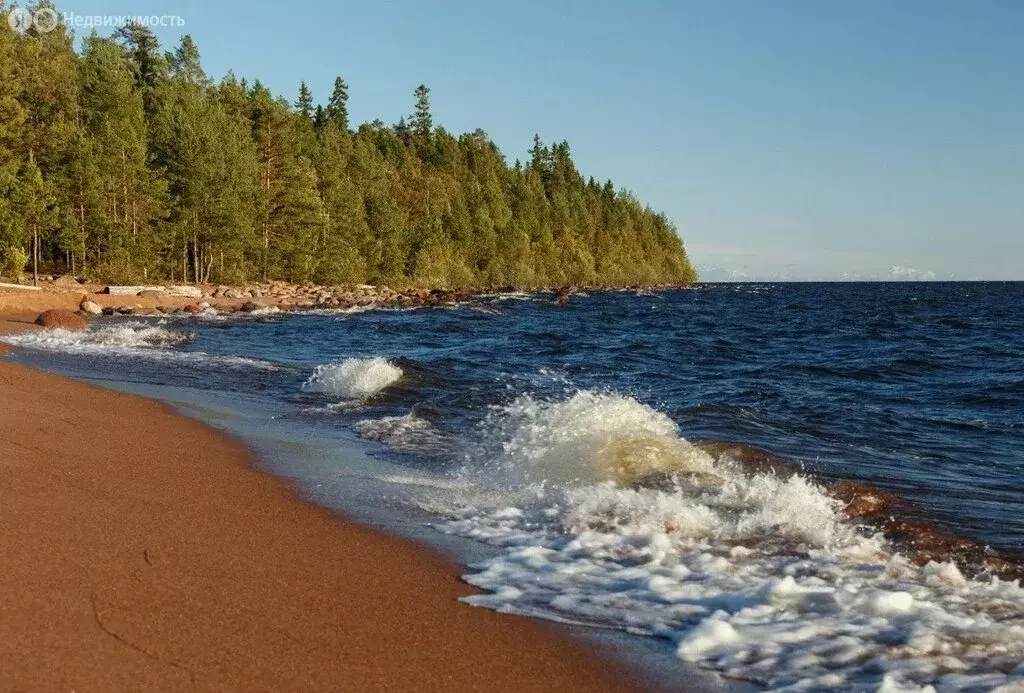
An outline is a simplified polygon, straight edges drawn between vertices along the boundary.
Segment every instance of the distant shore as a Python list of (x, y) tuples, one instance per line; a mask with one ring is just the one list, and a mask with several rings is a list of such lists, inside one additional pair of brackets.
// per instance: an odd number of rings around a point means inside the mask
[[(300, 500), (284, 482), (256, 471), (244, 447), (157, 402), (120, 394), (0, 360), (0, 524), (0, 551), (6, 560), (0, 583), (6, 602), (0, 628), (0, 690), (139, 690), (281, 690), (585, 691), (638, 689), (637, 679), (543, 623), (462, 605), (456, 599), (474, 591), (458, 580), (458, 567), (414, 545), (345, 520)], [(0, 332), (30, 328), (30, 314), (42, 308), (73, 307), (76, 292), (19, 292), (16, 301), (0, 291)]]

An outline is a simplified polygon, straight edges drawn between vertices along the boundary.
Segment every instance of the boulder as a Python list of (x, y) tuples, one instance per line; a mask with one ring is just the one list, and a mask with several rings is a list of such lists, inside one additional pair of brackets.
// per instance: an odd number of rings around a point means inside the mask
[(202, 309), (196, 304), (188, 304), (182, 308), (182, 311), (186, 313), (193, 314), (193, 315), (202, 312)]
[(75, 313), (68, 310), (58, 309), (51, 309), (40, 314), (34, 323), (48, 329), (60, 328), (71, 330), (82, 330), (86, 329), (89, 321)]
[(231, 299), (240, 299), (244, 297), (244, 294), (240, 289), (231, 288), (226, 290), (223, 294), (224, 297)]
[(80, 311), (90, 315), (98, 315), (102, 313), (102, 307), (95, 302), (85, 298), (80, 305)]
[(80, 284), (74, 276), (65, 274), (53, 279), (52, 284), (57, 287), (75, 288), (79, 288)]

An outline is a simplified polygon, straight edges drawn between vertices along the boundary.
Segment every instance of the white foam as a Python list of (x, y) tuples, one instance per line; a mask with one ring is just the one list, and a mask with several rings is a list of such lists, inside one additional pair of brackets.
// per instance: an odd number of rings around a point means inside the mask
[(519, 485), (534, 482), (600, 481), (639, 470), (658, 471), (662, 457), (676, 455), (690, 458), (679, 462), (681, 467), (688, 463), (696, 470), (705, 469), (711, 462), (711, 457), (692, 446), (680, 444), (676, 425), (667, 417), (650, 409), (633, 399), (605, 393), (582, 391), (563, 401), (553, 402), (523, 396), (489, 416), (484, 425), (500, 448), (491, 450), (495, 458), (482, 462), (481, 467), (492, 483), (500, 475), (507, 484)]
[(414, 486), (448, 490), (465, 490), (466, 484), (460, 481), (429, 476), (411, 475), (388, 474), (375, 477), (378, 481), (393, 484), (407, 486)]
[(192, 333), (167, 329), (167, 320), (161, 320), (155, 323), (132, 321), (91, 327), (80, 332), (62, 329), (44, 330), (2, 337), (2, 341), (24, 348), (107, 358), (136, 358), (156, 360), (214, 364), (227, 367), (259, 368), (265, 370), (276, 370), (279, 366), (265, 361), (238, 356), (214, 355), (199, 351), (183, 351), (177, 348), (192, 341), (196, 336)]
[(414, 452), (430, 454), (436, 454), (447, 450), (449, 441), (446, 436), (428, 421), (413, 414), (402, 416), (396, 416), (362, 420), (356, 423), (354, 428), (363, 438), (380, 442), (395, 450), (406, 452)]
[[(603, 626), (671, 639), (683, 659), (776, 689), (805, 690), (965, 691), (1024, 686), (1024, 590), (1016, 583), (966, 579), (952, 564), (919, 566), (893, 552), (879, 537), (863, 537), (840, 513), (841, 505), (802, 476), (742, 475), (730, 461), (710, 458), (677, 437), (674, 424), (664, 415), (632, 399), (608, 393), (580, 392), (559, 402), (522, 398), (489, 416), (488, 430), (498, 437), (481, 443), (491, 461), (469, 458), (467, 476), (479, 484), (493, 478), (485, 494), (472, 485), (446, 496), (450, 518), (438, 529), (505, 547), (498, 556), (474, 565), (466, 580), (488, 592), (464, 599), (472, 604), (505, 611)], [(676, 487), (634, 485), (651, 471), (666, 473), (674, 466), (679, 470)], [(620, 483), (599, 479), (603, 472)]]
[(357, 400), (369, 398), (398, 381), (404, 375), (401, 369), (383, 358), (349, 358), (342, 362), (317, 366), (312, 375), (303, 385), (303, 389), (309, 392), (322, 393), (342, 399)]
[(22, 346), (66, 351), (75, 350), (89, 350), (106, 347), (123, 348), (160, 348), (173, 346), (193, 341), (195, 334), (165, 329), (166, 322), (162, 321), (158, 325), (138, 322), (128, 322), (81, 331), (68, 330), (60, 328), (26, 333), (6, 337), (5, 341)]

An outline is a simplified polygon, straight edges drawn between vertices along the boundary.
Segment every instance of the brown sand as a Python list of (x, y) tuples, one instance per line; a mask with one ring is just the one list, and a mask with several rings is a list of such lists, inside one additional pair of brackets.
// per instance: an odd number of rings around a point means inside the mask
[(462, 605), (456, 598), (473, 590), (457, 580), (458, 567), (410, 543), (342, 519), (302, 501), (281, 481), (256, 471), (243, 447), (200, 423), (178, 415), (155, 401), (112, 392), (0, 360), (0, 691), (355, 691), (378, 690), (463, 691), (589, 691), (634, 689), (636, 680), (544, 623)]

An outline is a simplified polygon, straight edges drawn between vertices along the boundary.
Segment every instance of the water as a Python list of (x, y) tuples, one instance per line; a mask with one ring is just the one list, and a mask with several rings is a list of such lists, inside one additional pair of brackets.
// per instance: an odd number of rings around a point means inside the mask
[[(481, 606), (659, 637), (681, 661), (773, 688), (875, 690), (987, 690), (1024, 684), (1024, 593), (1017, 584), (947, 561), (918, 565), (905, 550), (849, 520), (824, 486), (832, 480), (861, 480), (920, 504), (919, 518), (1010, 555), (1024, 550), (1024, 310), (1024, 284), (1007, 283), (713, 285), (658, 294), (625, 292), (575, 296), (569, 306), (554, 306), (550, 296), (495, 295), (454, 308), (162, 319), (100, 319), (86, 335), (58, 333), (20, 337), (21, 358), (76, 375), (192, 394), (195, 400), (227, 398), (326, 450), (341, 449), (357, 435), (370, 460), (359, 462), (359, 500), (323, 482), (323, 468), (345, 470), (349, 457), (336, 454), (316, 469), (294, 460), (281, 469), (318, 488), (320, 502), (346, 507), (379, 493), (409, 522), (438, 536), (467, 537), (493, 549), (471, 557), (466, 579), (488, 591), (467, 601)], [(803, 466), (796, 476), (755, 473), (690, 442), (712, 438), (758, 446)]]

